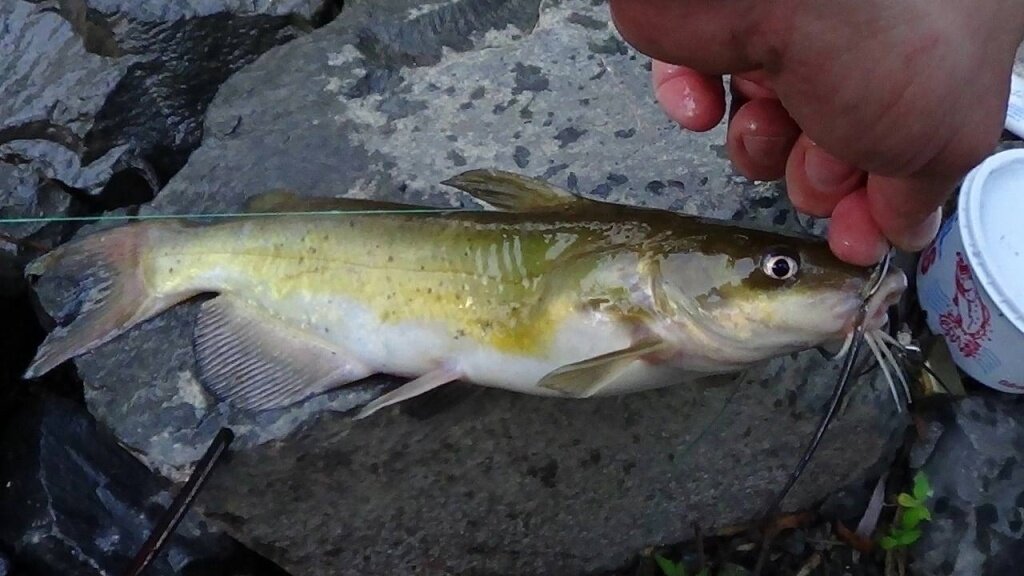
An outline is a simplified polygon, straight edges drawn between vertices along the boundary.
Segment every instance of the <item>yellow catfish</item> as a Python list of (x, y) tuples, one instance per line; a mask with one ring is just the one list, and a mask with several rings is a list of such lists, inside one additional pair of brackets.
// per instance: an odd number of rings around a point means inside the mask
[[(380, 372), (412, 379), (364, 407), (360, 416), (457, 380), (525, 393), (578, 398), (634, 391), (738, 371), (775, 356), (844, 340), (850, 333), (872, 270), (839, 262), (821, 240), (782, 235), (654, 209), (631, 207), (584, 198), (536, 179), (494, 170), (472, 170), (444, 182), (474, 196), (493, 209), (424, 213), (421, 206), (332, 198), (306, 199), (280, 191), (256, 198), (248, 209), (277, 215), (232, 218), (201, 224), (176, 219), (141, 221), (80, 237), (33, 262), (26, 272), (71, 277), (81, 306), (76, 319), (49, 334), (25, 376), (31, 378), (92, 349), (174, 305), (201, 293), (218, 294), (203, 304), (193, 333), (197, 376), (214, 395), (244, 409), (275, 409)], [(868, 329), (881, 325), (886, 310), (906, 288), (906, 277), (894, 268), (869, 301)], [(350, 214), (315, 213), (326, 210), (357, 211)]]

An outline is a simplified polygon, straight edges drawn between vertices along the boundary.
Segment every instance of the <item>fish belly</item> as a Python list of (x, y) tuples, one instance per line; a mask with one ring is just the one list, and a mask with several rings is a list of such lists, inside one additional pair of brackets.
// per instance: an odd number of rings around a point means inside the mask
[[(414, 378), (444, 367), (454, 368), (463, 375), (461, 380), (480, 385), (531, 394), (557, 396), (561, 393), (536, 386), (543, 377), (559, 367), (630, 346), (632, 336), (630, 328), (595, 314), (576, 314), (564, 319), (544, 350), (527, 354), (507, 351), (465, 335), (443, 321), (410, 318), (385, 323), (376, 311), (354, 299), (344, 296), (306, 295), (287, 299), (265, 299), (259, 304), (293, 328), (298, 327), (333, 345), (339, 353), (356, 360), (373, 372)], [(646, 371), (627, 376), (619, 386), (625, 391), (645, 383)]]

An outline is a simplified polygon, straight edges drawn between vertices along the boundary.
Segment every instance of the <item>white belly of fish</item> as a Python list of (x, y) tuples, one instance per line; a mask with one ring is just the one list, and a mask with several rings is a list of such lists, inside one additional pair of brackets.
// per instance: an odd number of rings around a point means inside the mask
[[(507, 353), (465, 336), (459, 336), (443, 323), (424, 321), (382, 322), (375, 312), (353, 299), (333, 297), (307, 297), (285, 301), (266, 301), (262, 304), (286, 322), (301, 326), (331, 344), (338, 352), (362, 364), (369, 373), (383, 373), (415, 378), (444, 367), (458, 371), (462, 381), (529, 394), (559, 396), (560, 392), (538, 387), (538, 383), (545, 375), (562, 366), (625, 348), (633, 342), (632, 328), (598, 313), (573, 314), (559, 326), (547, 351), (537, 357)], [(636, 361), (628, 370), (602, 390), (601, 394), (626, 392), (678, 382), (679, 370), (668, 370)]]

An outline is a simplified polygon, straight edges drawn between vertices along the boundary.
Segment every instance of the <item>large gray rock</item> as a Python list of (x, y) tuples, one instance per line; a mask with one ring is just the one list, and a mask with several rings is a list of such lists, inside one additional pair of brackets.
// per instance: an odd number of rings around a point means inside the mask
[(980, 392), (979, 396), (963, 398), (931, 419), (932, 436), (927, 443), (929, 450), (918, 465), (928, 476), (934, 492), (929, 504), (934, 519), (922, 525), (922, 537), (912, 548), (911, 574), (922, 576), (991, 576), (1018, 573), (1024, 560), (1024, 472), (1020, 465), (1024, 448), (1024, 401), (1011, 395)]
[[(179, 306), (76, 361), (91, 410), (151, 467), (179, 480), (222, 424), (238, 433), (232, 456), (203, 492), (199, 508), (247, 544), (295, 574), (580, 574), (622, 566), (644, 546), (679, 541), (691, 535), (693, 520), (710, 527), (749, 519), (780, 488), (815, 426), (839, 368), (813, 352), (779, 359), (729, 385), (701, 388), (684, 386), (609, 399), (564, 401), (479, 389), (455, 403), (451, 388), (353, 423), (350, 411), (396, 385), (393, 379), (375, 378), (285, 409), (250, 416), (213, 401), (195, 378), (189, 341), (196, 304)], [(272, 51), (225, 82), (207, 114), (203, 144), (145, 212), (231, 211), (254, 193), (285, 186), (307, 194), (400, 199), (444, 206), (473, 204), (438, 182), (470, 167), (496, 167), (541, 176), (591, 196), (790, 228), (799, 226), (777, 189), (736, 177), (721, 150), (722, 128), (707, 135), (683, 134), (659, 112), (651, 97), (647, 63), (616, 37), (602, 3), (470, 0), (438, 2), (351, 0), (338, 21)], [(876, 370), (874, 379), (860, 383), (786, 507), (805, 506), (885, 464), (902, 424)], [(65, 309), (57, 285), (42, 283), (38, 292), (52, 314)]]

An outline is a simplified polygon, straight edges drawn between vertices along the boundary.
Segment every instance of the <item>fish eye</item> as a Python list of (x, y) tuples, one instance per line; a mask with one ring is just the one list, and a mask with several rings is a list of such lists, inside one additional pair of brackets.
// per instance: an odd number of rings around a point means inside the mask
[(795, 276), (799, 269), (799, 263), (795, 257), (786, 254), (774, 253), (769, 253), (763, 258), (761, 268), (765, 275), (776, 280), (786, 280)]

